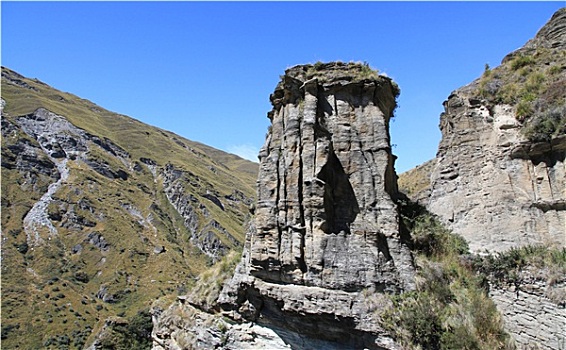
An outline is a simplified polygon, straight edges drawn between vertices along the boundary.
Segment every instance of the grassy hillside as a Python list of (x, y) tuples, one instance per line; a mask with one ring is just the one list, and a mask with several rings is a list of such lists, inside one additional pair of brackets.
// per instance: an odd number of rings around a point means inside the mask
[(436, 159), (432, 159), (403, 173), (398, 176), (398, 185), (399, 191), (405, 194), (414, 201), (417, 201), (428, 197), (431, 185), (430, 178), (433, 170), (436, 163)]
[[(145, 312), (156, 298), (184, 293), (194, 284), (194, 278), (215, 262), (214, 254), (225, 255), (231, 250), (239, 250), (244, 239), (243, 225), (248, 215), (248, 207), (254, 198), (257, 164), (186, 139), (167, 131), (146, 125), (129, 117), (113, 113), (77, 96), (59, 91), (39, 81), (28, 79), (6, 68), (2, 68), (2, 98), (5, 102), (2, 122), (2, 349), (79, 349), (92, 342), (100, 331), (111, 324), (129, 334), (117, 348), (147, 347), (147, 332), (135, 332), (148, 325), (149, 314)], [(80, 130), (81, 139), (73, 128), (53, 135), (57, 143), (25, 131), (24, 122), (32, 122), (39, 107), (62, 117)], [(33, 231), (25, 227), (24, 220), (50, 186), (59, 181), (63, 165), (69, 174), (49, 199), (46, 211), (49, 222)], [(74, 156), (67, 150), (65, 157), (55, 156), (50, 147), (64, 140), (85, 142), (86, 147)], [(214, 245), (214, 251), (206, 251), (207, 245)], [(105, 339), (110, 347), (113, 339)]]

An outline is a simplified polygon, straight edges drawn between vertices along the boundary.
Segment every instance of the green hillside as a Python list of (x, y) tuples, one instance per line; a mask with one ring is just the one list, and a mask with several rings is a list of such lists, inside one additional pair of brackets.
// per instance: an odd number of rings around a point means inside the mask
[[(55, 89), (39, 81), (26, 78), (3, 66), (1, 92), (4, 106), (2, 120), (2, 349), (78, 349), (92, 343), (104, 324), (124, 326), (147, 322), (148, 314), (144, 312), (156, 298), (184, 293), (194, 282), (194, 277), (232, 250), (240, 250), (244, 237), (243, 225), (248, 217), (248, 207), (253, 202), (257, 164), (186, 139), (167, 131), (144, 124), (134, 119), (105, 110), (89, 101)], [(138, 340), (132, 339), (129, 346), (148, 346), (143, 333)]]

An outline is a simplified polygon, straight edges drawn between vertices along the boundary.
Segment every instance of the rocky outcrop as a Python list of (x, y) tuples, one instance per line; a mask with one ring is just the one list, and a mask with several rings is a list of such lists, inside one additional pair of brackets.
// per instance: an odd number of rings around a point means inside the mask
[(559, 147), (536, 158), (513, 156), (513, 150), (524, 142), (512, 106), (498, 105), (490, 110), (479, 101), (475, 101), (460, 91), (456, 91), (445, 104), (446, 111), (441, 120), (442, 139), (439, 149), (436, 168), (432, 176), (432, 191), (428, 208), (442, 218), (454, 232), (466, 237), (472, 251), (503, 251), (515, 246), (530, 244), (565, 244), (566, 211), (559, 205), (566, 199), (566, 170), (563, 151)]
[(242, 262), (232, 280), (225, 286), (218, 303), (236, 319), (243, 318), (274, 329), (287, 343), (299, 348), (297, 338), (309, 344), (316, 340), (342, 347), (392, 348), (364, 297), (374, 292), (396, 293), (414, 288), (414, 269), (406, 238), (400, 234), (398, 214), (394, 199), (398, 193), (389, 138), (389, 122), (396, 104), (395, 100), (398, 90), (389, 78), (379, 76), (365, 65), (332, 63), (325, 64), (298, 66), (288, 69), (271, 96), (273, 109), (268, 115), (272, 124), (259, 157), (258, 197), (253, 224), (248, 232)]
[[(175, 168), (172, 164), (167, 164), (160, 174), (163, 181), (164, 192), (169, 202), (183, 218), (184, 224), (190, 234), (190, 241), (215, 262), (220, 258), (229, 252), (232, 247), (241, 246), (241, 243), (231, 234), (216, 220), (210, 218), (211, 214), (205, 205), (194, 195), (188, 190), (191, 188), (202, 192), (202, 187), (199, 183), (200, 179), (194, 174), (189, 171), (185, 171)], [(207, 199), (224, 211), (224, 206), (219, 198), (208, 191), (200, 196)], [(244, 201), (250, 201), (245, 197), (241, 199), (235, 199), (236, 202)]]
[[(27, 243), (31, 246), (44, 243), (41, 232), (47, 229), (49, 239), (57, 234), (57, 230), (51, 221), (48, 212), (48, 206), (54, 202), (53, 196), (68, 179), (70, 170), (67, 165), (68, 159), (87, 161), (88, 143), (89, 139), (84, 131), (76, 127), (63, 117), (50, 112), (44, 109), (39, 109), (32, 114), (18, 118), (17, 122), (25, 133), (37, 141), (45, 155), (55, 164), (59, 174), (59, 178), (49, 186), (47, 192), (37, 201), (24, 218), (23, 223), (28, 238)], [(92, 160), (88, 165), (105, 167), (105, 164), (100, 164)]]
[(487, 70), (483, 77), (464, 87), (454, 91), (444, 103), (445, 111), (441, 116), (440, 125), (442, 136), (437, 155), (437, 163), (432, 175), (432, 187), (428, 209), (440, 216), (454, 232), (466, 237), (472, 251), (503, 251), (515, 246), (538, 244), (566, 246), (566, 222), (566, 138), (561, 131), (564, 111), (561, 107), (564, 95), (555, 94), (566, 86), (565, 56), (566, 28), (566, 9), (561, 9), (553, 17), (525, 47), (507, 56), (501, 66), (491, 71)]

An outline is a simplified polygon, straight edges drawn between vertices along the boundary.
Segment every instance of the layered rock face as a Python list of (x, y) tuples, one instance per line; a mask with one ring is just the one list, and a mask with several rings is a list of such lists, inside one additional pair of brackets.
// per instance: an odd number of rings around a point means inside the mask
[(404, 239), (400, 233), (397, 209), (393, 200), (397, 193), (396, 178), (389, 140), (388, 124), (396, 104), (397, 87), (389, 79), (378, 75), (366, 66), (357, 64), (330, 63), (325, 64), (298, 66), (288, 69), (271, 97), (273, 109), (269, 114), (272, 124), (264, 146), (260, 152), (260, 170), (258, 182), (258, 200), (253, 224), (248, 234), (242, 263), (219, 299), (223, 308), (234, 311), (249, 319), (281, 329), (290, 343), (295, 334), (349, 346), (384, 347), (376, 345), (375, 339), (379, 331), (364, 300), (363, 291), (398, 292), (413, 288), (413, 268), (411, 255)]
[(469, 85), (454, 91), (444, 103), (445, 111), (441, 117), (440, 125), (442, 136), (437, 157), (437, 164), (432, 176), (432, 188), (428, 208), (442, 218), (454, 232), (465, 236), (473, 251), (501, 251), (528, 244), (546, 244), (562, 246), (566, 245), (566, 136), (563, 131), (566, 72), (564, 68), (566, 53), (566, 9), (557, 12), (548, 24), (543, 27), (536, 36), (523, 47), (505, 58), (500, 66)]
[(395, 106), (395, 91), (387, 78), (352, 83), (347, 81), (349, 65), (332, 65), (326, 67), (330, 76), (329, 81), (313, 78), (308, 80), (308, 67), (302, 66), (288, 70), (282, 82), (271, 97), (274, 108), (270, 115), (272, 126), (265, 145), (260, 152), (260, 171), (258, 183), (258, 199), (255, 220), (256, 231), (250, 238), (251, 274), (269, 282), (299, 284), (334, 289), (358, 291), (363, 288), (373, 287), (396, 290), (404, 289), (397, 264), (409, 263), (409, 253), (399, 237), (399, 226), (396, 208), (392, 198), (396, 193), (396, 181), (389, 141), (388, 123)]
[(566, 290), (566, 284), (563, 280), (553, 285), (549, 285), (548, 281), (543, 281), (532, 277), (524, 279), (522, 283), (511, 288), (499, 287), (491, 288), (490, 295), (503, 317), (505, 327), (514, 338), (519, 347), (528, 349), (534, 347), (541, 349), (563, 349), (566, 342), (566, 335), (564, 331), (566, 324), (566, 302), (564, 298)]

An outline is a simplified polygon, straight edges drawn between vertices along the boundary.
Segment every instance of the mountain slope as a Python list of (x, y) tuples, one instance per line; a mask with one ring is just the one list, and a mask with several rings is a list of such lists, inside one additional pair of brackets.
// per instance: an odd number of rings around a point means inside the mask
[(239, 250), (244, 239), (243, 225), (248, 215), (248, 207), (253, 201), (257, 164), (186, 139), (167, 131), (146, 125), (131, 118), (110, 112), (84, 99), (62, 92), (3, 67), (2, 76), (2, 348), (81, 348), (92, 341), (105, 324), (119, 324), (138, 319), (156, 298), (185, 291), (192, 282), (192, 278), (231, 250)]

